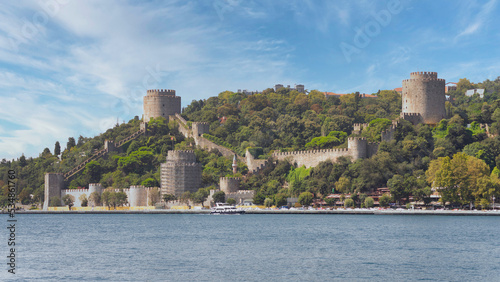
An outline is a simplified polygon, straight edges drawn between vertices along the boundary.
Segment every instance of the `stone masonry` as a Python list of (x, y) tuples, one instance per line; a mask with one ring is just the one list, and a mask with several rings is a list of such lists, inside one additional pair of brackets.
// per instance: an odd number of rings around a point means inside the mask
[(168, 119), (170, 115), (174, 115), (181, 112), (181, 97), (176, 95), (175, 90), (159, 89), (157, 90), (148, 90), (147, 95), (143, 97), (144, 105), (144, 112), (143, 121), (149, 122), (150, 118), (164, 117)]
[(446, 117), (445, 106), (445, 79), (439, 79), (436, 72), (412, 72), (410, 75), (410, 79), (403, 80), (402, 99), (402, 107), (401, 118), (408, 120), (415, 124), (421, 122), (427, 124), (436, 124), (442, 119)]
[(161, 194), (172, 194), (179, 198), (185, 191), (196, 192), (201, 186), (202, 165), (196, 161), (196, 157), (193, 151), (181, 151), (169, 150), (167, 158), (167, 162), (161, 164)]

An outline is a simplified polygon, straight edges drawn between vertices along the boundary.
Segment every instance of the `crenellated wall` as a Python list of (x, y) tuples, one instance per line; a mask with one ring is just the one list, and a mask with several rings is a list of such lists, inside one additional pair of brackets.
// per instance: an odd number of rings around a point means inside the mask
[(235, 200), (237, 205), (243, 203), (243, 201), (248, 200), (253, 200), (253, 198), (255, 195), (255, 190), (239, 190), (239, 191), (225, 194), (225, 201), (227, 202), (228, 199), (231, 198)]
[(255, 159), (253, 155), (250, 153), (248, 149), (247, 149), (245, 153), (245, 158), (246, 164), (250, 173), (255, 173), (257, 172), (267, 165), (267, 160), (259, 159)]
[(334, 149), (325, 149), (319, 150), (301, 151), (277, 153), (273, 153), (272, 157), (278, 160), (288, 160), (293, 163), (297, 163), (297, 166), (313, 167), (318, 165), (321, 162), (329, 160), (335, 162), (340, 157), (350, 157), (354, 161), (361, 158), (368, 158), (375, 154), (378, 148), (378, 144), (367, 142), (366, 138), (350, 137), (348, 140), (348, 148)]
[(228, 193), (234, 193), (238, 191), (239, 190), (239, 186), (241, 179), (242, 178), (236, 177), (221, 177), (219, 182), (220, 190), (227, 194)]
[(368, 128), (369, 124), (367, 123), (356, 123), (354, 124), (353, 125), (353, 129), (352, 133), (355, 134), (361, 134), (361, 133), (364, 129)]

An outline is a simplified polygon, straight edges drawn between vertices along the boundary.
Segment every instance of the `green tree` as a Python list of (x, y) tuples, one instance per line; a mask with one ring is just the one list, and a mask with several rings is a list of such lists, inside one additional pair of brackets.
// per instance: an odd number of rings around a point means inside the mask
[(168, 202), (177, 200), (178, 199), (174, 196), (176, 195), (170, 194), (164, 194), (163, 196), (163, 200), (166, 202)]
[(158, 187), (159, 185), (158, 186), (158, 181), (152, 178), (148, 178), (144, 180), (141, 182), (141, 186), (142, 185), (146, 187)]
[(52, 207), (60, 207), (61, 205), (61, 199), (59, 197), (55, 196), (51, 198), (50, 197), (49, 206)]
[(54, 155), (59, 156), (61, 152), (61, 149), (59, 141), (56, 141), (54, 151)]
[(102, 167), (100, 163), (94, 160), (86, 164), (83, 174), (86, 176), (88, 183), (98, 183), (101, 177), (102, 169)]
[(225, 201), (225, 193), (222, 191), (217, 191), (219, 192), (215, 192), (213, 196), (212, 196), (214, 203), (224, 203)]
[(279, 193), (275, 195), (274, 200), (275, 206), (278, 207), (282, 206), (287, 204), (287, 197), (286, 195), (282, 193)]
[(372, 197), (366, 197), (364, 201), (364, 205), (366, 208), (370, 208), (374, 206), (374, 201)]
[(274, 201), (272, 199), (268, 198), (267, 197), (264, 201), (264, 206), (267, 208), (271, 207), (273, 205)]
[(160, 192), (161, 191), (157, 188), (154, 188), (150, 190), (148, 197), (148, 204), (151, 206), (155, 206), (156, 204), (157, 203), (161, 201)]
[(386, 194), (382, 195), (379, 199), (379, 205), (382, 207), (388, 207), (391, 200), (391, 197), (389, 195)]
[(200, 188), (192, 197), (194, 203), (198, 203), (202, 205), (203, 207), (203, 204), (206, 200), (209, 195), (209, 191), (206, 191), (208, 190), (204, 188)]
[(262, 193), (258, 192), (254, 195), (253, 200), (253, 204), (257, 205), (261, 205), (264, 204), (265, 197)]
[(76, 144), (75, 139), (73, 137), (69, 137), (68, 140), (66, 148), (69, 152), (71, 149), (72, 148), (76, 146)]
[(88, 200), (92, 206), (100, 206), (101, 204), (101, 194), (100, 194), (97, 192), (92, 192), (89, 196)]
[(230, 205), (235, 205), (236, 204), (236, 200), (232, 198), (228, 198), (227, 203)]
[(347, 198), (344, 202), (344, 207), (347, 208), (353, 208), (355, 207), (355, 203), (353, 199), (348, 198), (348, 200)]
[(337, 199), (335, 198), (326, 198), (324, 199), (328, 206), (334, 207)]
[(88, 206), (88, 200), (85, 194), (83, 194), (79, 196), (79, 199), (82, 207), (84, 207)]
[(310, 206), (313, 200), (313, 196), (314, 197), (312, 193), (308, 192), (304, 192), (300, 194), (298, 198), (299, 203), (304, 206)]
[(74, 204), (75, 199), (74, 198), (72, 195), (65, 195), (62, 200), (63, 200), (64, 204), (68, 206), (69, 210), (71, 210), (71, 209)]

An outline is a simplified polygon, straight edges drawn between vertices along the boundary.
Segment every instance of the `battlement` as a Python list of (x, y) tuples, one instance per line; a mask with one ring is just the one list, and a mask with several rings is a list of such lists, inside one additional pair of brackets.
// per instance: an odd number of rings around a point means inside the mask
[(166, 95), (167, 96), (175, 96), (176, 92), (175, 90), (169, 89), (153, 89), (151, 90), (147, 90), (147, 95), (150, 96), (162, 95), (162, 96)]
[(76, 193), (80, 192), (81, 193), (85, 193), (89, 191), (88, 189), (83, 188), (81, 189), (62, 189), (61, 191), (66, 194), (71, 193)]
[(132, 185), (131, 184), (130, 189), (145, 189), (146, 187), (142, 185)]
[(246, 194), (251, 194), (256, 192), (253, 190), (240, 190), (236, 192), (230, 192), (225, 194), (227, 195), (231, 195)]
[(426, 81), (434, 81), (445, 82), (445, 79), (437, 78), (425, 77), (421, 77), (423, 78), (412, 78), (403, 80), (403, 83), (408, 82), (413, 82), (425, 80)]
[(348, 141), (352, 141), (363, 140), (367, 140), (366, 137), (348, 137)]
[(169, 150), (168, 153), (166, 160), (167, 158), (167, 163), (171, 162), (192, 163), (196, 162), (196, 157), (193, 150)]
[(205, 122), (194, 122), (191, 124), (202, 125), (208, 125), (211, 123)]
[(405, 113), (401, 112), (400, 115), (401, 117), (410, 116), (419, 116), (422, 114), (418, 113)]
[(225, 180), (223, 181), (232, 180), (241, 180), (241, 178), (239, 177), (220, 177), (220, 180)]
[(273, 153), (272, 155), (273, 157), (277, 157), (284, 156), (284, 157), (291, 156), (297, 156), (309, 154), (319, 154), (343, 152), (347, 152), (349, 150), (345, 148), (340, 148), (338, 149), (329, 149), (309, 150), (301, 151), (285, 152)]

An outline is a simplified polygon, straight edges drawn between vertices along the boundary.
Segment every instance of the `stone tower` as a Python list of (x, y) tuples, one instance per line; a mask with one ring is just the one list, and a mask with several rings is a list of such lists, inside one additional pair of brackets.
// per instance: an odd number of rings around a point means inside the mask
[(237, 162), (236, 155), (234, 155), (233, 160), (232, 166), (233, 172), (233, 174), (236, 174), (237, 172)]
[(47, 173), (45, 174), (44, 191), (44, 201), (43, 210), (47, 210), (49, 206), (50, 200), (51, 198), (56, 197), (61, 198), (61, 191), (64, 185), (64, 175), (61, 173)]
[(414, 123), (436, 124), (442, 119), (446, 117), (445, 106), (445, 79), (439, 79), (436, 72), (412, 72), (410, 75), (410, 79), (403, 80), (402, 99), (402, 108), (401, 117)]
[(196, 192), (201, 186), (202, 165), (196, 162), (196, 157), (193, 151), (179, 151), (169, 150), (166, 163), (161, 163), (161, 194), (172, 194), (179, 198), (185, 191)]
[(144, 98), (144, 111), (143, 122), (149, 122), (150, 118), (164, 117), (168, 119), (169, 115), (174, 115), (177, 113), (181, 113), (181, 97), (176, 96), (175, 90), (159, 89), (155, 90), (147, 90), (147, 94)]

